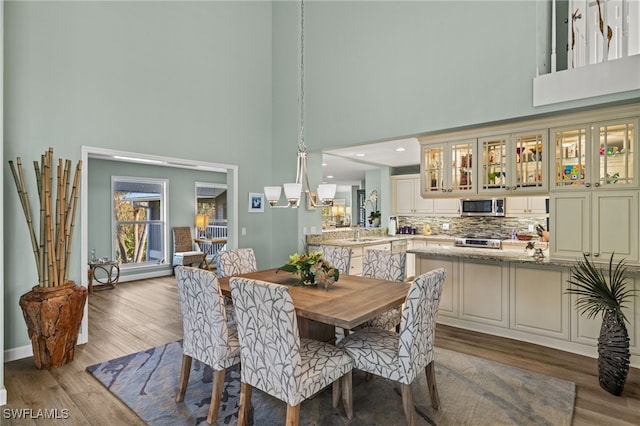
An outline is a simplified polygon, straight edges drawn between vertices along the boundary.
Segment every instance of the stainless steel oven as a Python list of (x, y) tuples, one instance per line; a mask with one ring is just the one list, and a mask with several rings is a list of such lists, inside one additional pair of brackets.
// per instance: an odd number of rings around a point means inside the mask
[(505, 216), (505, 198), (485, 198), (481, 199), (460, 199), (460, 208), (461, 216)]

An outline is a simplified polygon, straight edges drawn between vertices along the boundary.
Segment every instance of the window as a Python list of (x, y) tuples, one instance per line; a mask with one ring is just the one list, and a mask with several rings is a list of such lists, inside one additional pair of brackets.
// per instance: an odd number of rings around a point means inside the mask
[(167, 181), (162, 179), (135, 178), (129, 177), (112, 177), (112, 182), (114, 230), (113, 250), (115, 260), (121, 265), (144, 265), (164, 263), (166, 258), (167, 242), (166, 213), (166, 191)]
[(227, 244), (228, 227), (227, 212), (228, 214), (227, 202), (227, 188), (226, 184), (221, 184), (196, 182), (196, 214), (205, 214), (208, 218), (208, 223), (204, 229), (196, 229), (197, 236), (210, 241), (199, 241), (201, 249), (209, 256), (213, 256)]

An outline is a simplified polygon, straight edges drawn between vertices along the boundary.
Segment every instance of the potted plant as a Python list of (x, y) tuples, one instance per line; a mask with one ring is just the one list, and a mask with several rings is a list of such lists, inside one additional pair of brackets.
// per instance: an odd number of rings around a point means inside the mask
[(380, 227), (381, 214), (378, 208), (378, 195), (377, 190), (373, 190), (370, 195), (369, 199), (366, 202), (372, 205), (372, 210), (369, 215), (368, 220), (369, 224), (375, 227)]
[(613, 395), (620, 395), (623, 390), (629, 368), (630, 358), (628, 333), (625, 324), (626, 318), (623, 311), (624, 306), (634, 294), (634, 289), (625, 287), (626, 277), (626, 266), (623, 259), (614, 266), (612, 253), (606, 277), (602, 268), (598, 267), (584, 254), (584, 260), (578, 261), (577, 265), (571, 268), (571, 277), (567, 282), (573, 286), (567, 289), (567, 293), (577, 295), (576, 304), (579, 314), (587, 314), (587, 318), (593, 318), (602, 313), (602, 324), (598, 341), (598, 359), (599, 381), (601, 387)]
[(39, 206), (37, 210), (31, 208), (31, 203), (28, 196), (21, 158), (17, 157), (16, 164), (9, 162), (19, 198), (26, 220), (38, 275), (38, 284), (19, 298), (32, 346), (36, 367), (40, 369), (56, 368), (73, 360), (77, 339), (87, 297), (87, 289), (68, 279), (73, 234), (78, 200), (81, 165), (79, 160), (71, 182), (72, 169), (70, 160), (58, 160), (55, 186), (53, 186), (54, 163), (53, 149), (49, 148), (41, 157), (40, 163), (34, 161)]

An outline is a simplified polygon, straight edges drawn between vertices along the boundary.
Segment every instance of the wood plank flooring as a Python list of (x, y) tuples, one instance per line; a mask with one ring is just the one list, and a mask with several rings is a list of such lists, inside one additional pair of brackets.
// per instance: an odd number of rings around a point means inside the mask
[[(35, 369), (32, 358), (5, 363), (5, 384), (8, 396), (8, 404), (0, 408), (2, 425), (112, 425), (117, 424), (144, 425), (140, 419), (85, 371), (86, 366), (176, 340), (182, 337), (181, 319), (174, 276), (121, 283), (115, 289), (95, 292), (89, 297), (89, 344), (78, 346), (73, 363), (54, 370), (42, 371)], [(593, 359), (535, 345), (439, 325), (436, 332), (436, 345), (445, 348), (571, 381), (577, 384), (574, 425), (640, 425), (640, 369), (631, 369), (622, 397), (612, 396), (598, 386), (597, 361)], [(33, 418), (43, 409), (58, 409), (59, 420), (51, 421)], [(18, 420), (6, 418), (6, 409), (32, 410), (27, 419)]]

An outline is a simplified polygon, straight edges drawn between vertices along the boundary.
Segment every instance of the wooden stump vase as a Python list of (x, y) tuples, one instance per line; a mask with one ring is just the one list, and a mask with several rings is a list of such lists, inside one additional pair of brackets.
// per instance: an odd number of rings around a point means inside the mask
[(73, 360), (78, 336), (87, 297), (87, 289), (72, 282), (56, 287), (35, 287), (29, 292), (21, 296), (19, 303), (22, 309), (32, 346), (35, 363), (38, 369), (48, 369), (57, 368)]

